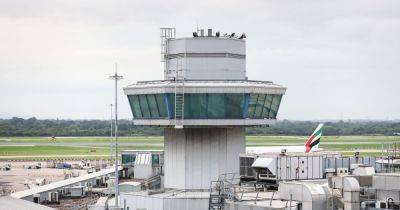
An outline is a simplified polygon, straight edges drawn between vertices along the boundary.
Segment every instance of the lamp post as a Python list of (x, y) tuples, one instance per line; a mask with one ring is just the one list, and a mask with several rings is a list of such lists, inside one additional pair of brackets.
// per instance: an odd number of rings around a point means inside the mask
[(112, 163), (113, 157), (113, 146), (112, 142), (113, 136), (113, 104), (110, 104), (110, 163)]
[(117, 94), (118, 84), (118, 80), (124, 79), (123, 78), (123, 77), (117, 74), (117, 64), (115, 64), (115, 74), (108, 78), (115, 81), (115, 123), (114, 127), (115, 131), (114, 130), (115, 144), (115, 207), (118, 207), (118, 201), (119, 189), (118, 185), (119, 181), (118, 172), (118, 108), (118, 100)]

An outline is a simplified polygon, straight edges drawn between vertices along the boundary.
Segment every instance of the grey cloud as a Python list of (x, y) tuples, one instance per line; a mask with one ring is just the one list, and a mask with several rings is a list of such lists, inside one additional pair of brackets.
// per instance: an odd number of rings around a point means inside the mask
[[(400, 119), (398, 91), (400, 41), (400, 1), (374, 1), (370, 0), (356, 1), (235, 1), (162, 1), (48, 0), (1, 0), (0, 6), (0, 91), (2, 98), (0, 105), (0, 117), (14, 115), (47, 118), (107, 118), (107, 106), (112, 100), (112, 84), (105, 78), (113, 72), (114, 61), (119, 63), (120, 71), (125, 77), (120, 86), (140, 80), (162, 79), (159, 49), (159, 26), (177, 26), (178, 36), (189, 36), (197, 24), (201, 27), (211, 27), (222, 32), (244, 32), (248, 35), (247, 44), (247, 71), (250, 79), (270, 80), (288, 87), (279, 115), (280, 118), (299, 119), (329, 119), (352, 118), (375, 119)], [(121, 90), (121, 117), (131, 118), (129, 106)]]

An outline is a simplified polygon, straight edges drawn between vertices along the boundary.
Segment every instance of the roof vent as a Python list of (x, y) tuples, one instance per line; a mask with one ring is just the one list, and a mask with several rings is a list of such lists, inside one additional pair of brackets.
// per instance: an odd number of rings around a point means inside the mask
[(201, 29), (200, 32), (200, 36), (203, 37), (204, 37), (204, 29)]

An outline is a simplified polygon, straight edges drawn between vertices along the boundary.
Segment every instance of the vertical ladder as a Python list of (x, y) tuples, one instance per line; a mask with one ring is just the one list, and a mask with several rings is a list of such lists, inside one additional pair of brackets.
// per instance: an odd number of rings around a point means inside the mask
[(176, 61), (175, 80), (175, 85), (174, 89), (175, 95), (175, 128), (180, 129), (184, 128), (183, 127), (184, 121), (184, 91), (185, 93), (184, 84), (185, 77), (184, 75), (184, 71), (182, 68), (182, 58), (177, 57)]
[(221, 191), (223, 187), (223, 182), (221, 181), (211, 181), (210, 188), (209, 206), (209, 210), (222, 210), (223, 208), (224, 201), (223, 194)]

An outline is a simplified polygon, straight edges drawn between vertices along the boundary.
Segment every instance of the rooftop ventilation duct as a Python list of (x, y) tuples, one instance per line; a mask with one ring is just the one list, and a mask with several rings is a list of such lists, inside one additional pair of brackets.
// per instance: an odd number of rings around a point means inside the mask
[(212, 37), (212, 29), (208, 29), (208, 37)]
[(327, 196), (325, 191), (322, 185), (317, 184), (313, 183), (301, 182), (292, 181), (288, 182), (284, 181), (279, 183), (278, 194), (279, 198), (287, 201), (291, 200), (298, 201), (302, 203), (302, 209), (312, 210), (316, 210), (327, 209)]
[(358, 182), (354, 177), (344, 176), (337, 176), (332, 178), (332, 185), (334, 186), (331, 186), (333, 190), (337, 190), (340, 194), (334, 196), (338, 197), (343, 204), (344, 208), (344, 210), (359, 210), (360, 208), (360, 186)]

